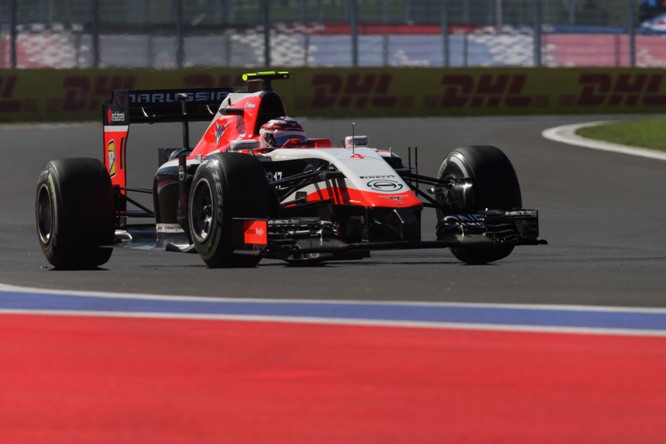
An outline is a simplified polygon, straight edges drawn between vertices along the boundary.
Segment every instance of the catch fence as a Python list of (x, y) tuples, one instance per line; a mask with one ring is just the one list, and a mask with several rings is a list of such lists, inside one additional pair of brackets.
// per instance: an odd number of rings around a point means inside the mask
[(397, 66), (432, 67), (479, 67), (483, 66), (524, 67), (661, 67), (666, 66), (666, 42), (659, 19), (646, 20), (646, 11), (638, 0), (276, 0), (117, 0), (110, 2), (95, 0), (3, 0), (0, 6), (0, 68), (45, 68), (133, 67), (166, 68), (197, 66), (226, 67), (386, 67)]

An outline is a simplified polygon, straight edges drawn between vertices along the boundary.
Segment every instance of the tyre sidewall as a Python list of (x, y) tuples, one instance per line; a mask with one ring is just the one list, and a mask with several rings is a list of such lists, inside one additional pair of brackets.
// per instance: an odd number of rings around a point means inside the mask
[[(515, 171), (508, 158), (500, 149), (492, 146), (471, 146), (454, 149), (447, 155), (441, 165), (437, 175), (438, 180), (445, 180), (449, 178), (470, 178), (473, 182), (473, 192), (468, 201), (455, 206), (455, 211), (459, 211), (463, 214), (479, 212), (488, 208), (495, 209), (507, 209), (518, 208), (522, 206), (522, 200), (519, 183)], [(455, 257), (468, 264), (483, 264), (505, 258), (513, 251), (514, 245), (491, 245), (485, 246), (451, 247), (451, 250)], [(438, 208), (436, 212), (438, 223), (445, 216), (452, 214), (451, 210)]]
[[(47, 163), (39, 176), (37, 184), (35, 207), (38, 236), (38, 240), (46, 258), (54, 267), (63, 269), (94, 268), (108, 261), (112, 252), (111, 247), (104, 247), (112, 244), (114, 239), (115, 221), (112, 187), (108, 173), (97, 159), (74, 158), (57, 160)], [(47, 195), (50, 202), (51, 223), (49, 237), (45, 238), (40, 212), (40, 196), (43, 200)]]
[[(230, 204), (228, 196), (228, 186), (223, 178), (220, 164), (214, 158), (203, 163), (197, 170), (193, 180), (189, 202), (192, 207), (188, 212), (190, 230), (192, 239), (199, 254), (206, 263), (212, 266), (228, 262), (232, 253), (231, 223), (230, 212), (225, 208)], [(200, 193), (210, 193), (211, 219), (209, 231), (204, 238), (195, 230), (200, 227), (200, 223), (196, 223), (194, 211), (199, 211), (199, 208), (192, 208), (201, 202), (201, 197)]]
[[(449, 175), (457, 178), (468, 177), (473, 180), (474, 200), (465, 206), (464, 210), (470, 213), (483, 210), (487, 208), (500, 209), (518, 208), (522, 206), (522, 200), (520, 186), (514, 169), (507, 156), (498, 148), (491, 146), (471, 146), (454, 149), (447, 155), (441, 165), (437, 175), (438, 180), (446, 179)], [(438, 210), (438, 215), (442, 210)]]

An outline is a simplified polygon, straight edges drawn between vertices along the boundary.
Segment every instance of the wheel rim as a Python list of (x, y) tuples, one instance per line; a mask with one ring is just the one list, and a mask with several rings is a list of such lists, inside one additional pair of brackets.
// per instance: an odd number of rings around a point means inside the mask
[(191, 204), (192, 206), (192, 216), (191, 227), (194, 238), (199, 242), (205, 242), (208, 238), (211, 232), (213, 224), (213, 203), (212, 192), (210, 186), (206, 180), (201, 180), (196, 185)]
[[(451, 214), (473, 212), (475, 211), (474, 204), (474, 182), (457, 187), (456, 186), (455, 193), (446, 198), (443, 194), (436, 195), (436, 200), (439, 205), (448, 204), (448, 212), (439, 207), (436, 211), (438, 220), (447, 215)], [(447, 171), (438, 179), (443, 182), (454, 182), (460, 179), (470, 178), (470, 174), (467, 169), (466, 165), (460, 160), (458, 156), (451, 156), (448, 161), (454, 166)]]
[(53, 204), (50, 193), (46, 185), (41, 185), (38, 195), (37, 209), (38, 229), (38, 233), (41, 244), (48, 244), (51, 239), (53, 230), (54, 211)]

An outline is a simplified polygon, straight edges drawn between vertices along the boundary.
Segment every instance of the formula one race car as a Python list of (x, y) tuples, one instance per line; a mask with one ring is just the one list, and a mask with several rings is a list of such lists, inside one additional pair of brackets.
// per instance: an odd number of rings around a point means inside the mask
[[(104, 105), (104, 162), (86, 158), (57, 159), (46, 164), (38, 179), (35, 204), (38, 236), (44, 255), (55, 268), (71, 269), (96, 268), (109, 260), (113, 246), (144, 246), (168, 251), (197, 252), (209, 267), (253, 267), (263, 258), (283, 259), (291, 263), (308, 264), (337, 259), (358, 259), (369, 256), (372, 250), (449, 248), (458, 259), (469, 264), (483, 264), (507, 257), (517, 245), (538, 245), (546, 242), (538, 239), (538, 211), (521, 208), (521, 192), (514, 169), (505, 154), (493, 146), (473, 146), (454, 149), (445, 156), (436, 178), (419, 175), (410, 158), (407, 167), (395, 152), (370, 147), (365, 136), (348, 136), (343, 146), (336, 147), (327, 139), (307, 138), (299, 123), (288, 117), (281, 97), (272, 89), (272, 81), (290, 77), (286, 72), (245, 73), (243, 80), (261, 86), (255, 93), (243, 88), (113, 91), (111, 103)], [(182, 148), (159, 150), (161, 159), (151, 191), (128, 188), (126, 181), (126, 149), (130, 123), (181, 122), (183, 131)], [(424, 207), (436, 208), (436, 240), (421, 240), (421, 214)], [(212, 121), (195, 147), (190, 149), (188, 122)], [(154, 210), (138, 202), (134, 192), (152, 193)], [(129, 224), (139, 218), (147, 218), (155, 223)]]

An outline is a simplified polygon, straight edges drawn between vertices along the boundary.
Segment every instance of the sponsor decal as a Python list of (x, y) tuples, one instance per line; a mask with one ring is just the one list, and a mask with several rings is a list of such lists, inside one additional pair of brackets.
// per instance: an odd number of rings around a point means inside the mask
[(534, 216), (535, 216), (536, 211), (532, 210), (509, 210), (504, 212), (504, 215), (510, 217)]
[(258, 220), (250, 221), (248, 220), (243, 222), (244, 226), (244, 243), (252, 245), (268, 245), (267, 226), (267, 220)]
[(17, 81), (17, 75), (12, 75), (10, 76), (0, 76), (0, 97), (4, 99), (13, 97), (14, 91)]
[(375, 179), (368, 181), (366, 185), (371, 189), (382, 192), (391, 193), (396, 192), (402, 189), (403, 185), (399, 182), (391, 179)]
[(112, 113), (112, 117), (111, 122), (125, 122), (125, 114), (123, 113)]
[[(99, 109), (100, 105), (105, 102), (114, 90), (129, 90), (133, 89), (136, 82), (136, 76), (99, 75), (97, 76), (73, 75), (64, 77), (62, 85), (65, 93), (64, 99), (59, 99), (55, 98), (47, 103), (47, 108), (48, 112), (61, 113), (88, 112)], [(118, 107), (121, 108), (122, 103), (118, 103)], [(109, 122), (113, 121), (109, 118)]]
[(120, 122), (124, 123), (125, 121), (125, 114), (121, 112), (113, 112), (110, 108), (107, 113), (107, 119), (108, 123), (115, 123)]
[(427, 105), (431, 107), (472, 108), (495, 108), (503, 106), (510, 108), (521, 108), (535, 105), (532, 97), (523, 94), (527, 78), (527, 74), (484, 74), (478, 77), (466, 74), (444, 74), (441, 80), (444, 92), (439, 98), (429, 97)]
[(221, 138), (228, 124), (221, 125), (221, 127), (217, 122), (215, 125), (215, 144), (218, 145)]
[[(55, 186), (55, 182), (52, 174), (49, 174), (47, 180), (48, 178), (48, 186), (52, 196), (56, 196), (57, 195)], [(54, 200), (52, 201), (54, 206), (57, 205), (57, 202), (58, 201)], [(56, 209), (57, 211), (57, 206)]]
[(666, 106), (666, 95), (660, 94), (664, 78), (664, 74), (630, 73), (623, 73), (616, 76), (606, 73), (582, 73), (578, 80), (581, 89), (575, 105), (580, 106), (596, 107), (607, 106), (614, 107), (623, 106), (634, 107), (638, 105), (651, 106)]
[(124, 109), (126, 106), (127, 99), (127, 95), (125, 94), (117, 94), (116, 93), (115, 98), (116, 107), (120, 109)]
[(309, 194), (307, 200), (311, 202), (330, 200), (336, 204), (349, 204), (349, 203), (374, 207), (392, 208), (409, 206), (418, 207), (422, 207), (423, 205), (416, 196), (416, 195), (407, 190), (397, 194), (389, 194), (382, 190), (373, 190), (378, 192), (370, 192), (364, 189), (342, 188), (334, 187), (323, 188)]
[(409, 196), (405, 194), (398, 194), (396, 195), (382, 195), (378, 196), (379, 198), (386, 199), (394, 201), (399, 201), (407, 198)]
[(176, 224), (158, 223), (156, 226), (157, 232), (162, 233), (181, 233), (185, 231), (180, 227), (180, 226)]
[(283, 176), (283, 172), (281, 171), (271, 172), (267, 171), (266, 173), (266, 177), (268, 181), (274, 181), (281, 180)]
[(394, 175), (375, 175), (371, 176), (359, 176), (360, 179), (365, 179), (363, 180), (372, 179), (383, 179), (392, 178), (396, 176)]
[(0, 75), (0, 113), (13, 113), (21, 111), (22, 106), (24, 111), (28, 108), (24, 106), (30, 102), (26, 101), (16, 100), (14, 97), (14, 91), (17, 81), (17, 75), (6, 76)]
[(116, 152), (115, 141), (116, 140), (112, 139), (108, 141), (107, 147), (108, 169), (110, 177), (115, 177), (116, 173)]
[[(163, 91), (161, 92), (152, 92), (130, 93), (129, 95), (130, 99), (133, 104), (139, 104), (144, 103), (148, 104), (163, 103), (170, 103), (179, 102), (178, 96), (179, 92), (171, 92)], [(186, 102), (216, 102), (221, 101), (228, 95), (228, 91), (203, 91), (191, 92), (183, 91), (187, 94)]]
[(313, 76), (312, 85), (314, 92), (310, 104), (314, 108), (354, 108), (358, 109), (371, 108), (392, 108), (400, 104), (410, 108), (413, 104), (413, 100), (408, 96), (400, 97), (389, 93), (394, 78), (394, 74), (367, 74), (351, 73), (347, 75), (341, 74), (317, 74)]
[(357, 153), (350, 156), (350, 158), (355, 159), (362, 159), (366, 158), (362, 155)]

